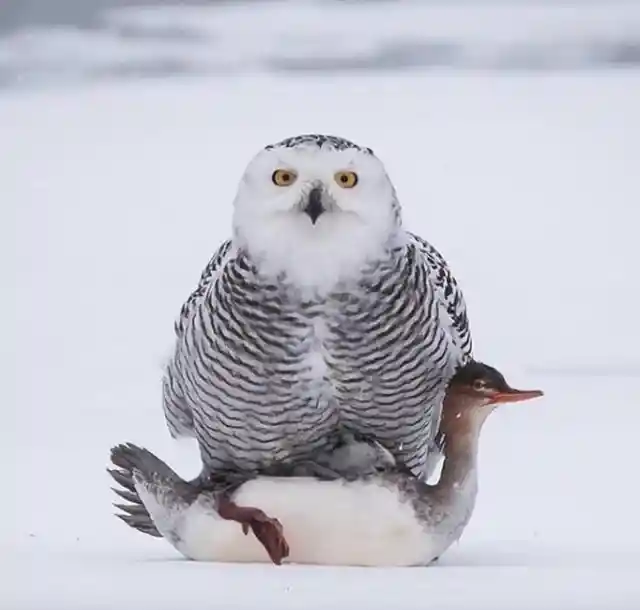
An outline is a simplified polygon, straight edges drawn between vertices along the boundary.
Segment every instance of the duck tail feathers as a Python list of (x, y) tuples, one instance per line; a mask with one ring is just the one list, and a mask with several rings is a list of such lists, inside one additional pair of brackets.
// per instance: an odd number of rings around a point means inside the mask
[(188, 506), (196, 494), (194, 488), (175, 473), (169, 466), (148, 450), (129, 443), (114, 446), (111, 450), (111, 462), (116, 468), (106, 469), (119, 487), (111, 487), (113, 492), (126, 503), (117, 502), (113, 505), (123, 513), (116, 513), (117, 517), (134, 529), (151, 536), (160, 538), (164, 536), (159, 530), (148, 507), (149, 499), (153, 497), (155, 508), (152, 512), (168, 510), (181, 505)]

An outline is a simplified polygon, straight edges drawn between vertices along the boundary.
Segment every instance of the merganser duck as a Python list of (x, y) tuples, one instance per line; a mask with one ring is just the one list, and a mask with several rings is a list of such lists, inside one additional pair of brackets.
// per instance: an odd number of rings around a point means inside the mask
[[(118, 469), (107, 469), (116, 482), (120, 484), (123, 489), (113, 488), (114, 493), (133, 504), (114, 504), (125, 513), (115, 515), (133, 528), (143, 533), (156, 537), (163, 537), (140, 498), (133, 480), (133, 470), (137, 469), (158, 476), (164, 476), (176, 486), (176, 492), (188, 500), (205, 493), (215, 500), (214, 505), (221, 519), (239, 522), (245, 535), (251, 529), (274, 563), (279, 565), (290, 551), (280, 521), (270, 517), (262, 510), (251, 506), (241, 506), (233, 498), (234, 493), (242, 484), (259, 476), (257, 472), (230, 479), (226, 476), (219, 481), (214, 475), (205, 479), (200, 476), (191, 481), (184, 481), (163, 462), (150, 452), (129, 443), (112, 448), (111, 459)], [(339, 436), (335, 448), (327, 453), (320, 453), (307, 460), (302, 460), (296, 463), (276, 464), (261, 471), (264, 476), (279, 477), (315, 478), (323, 480), (334, 480), (354, 481), (371, 474), (385, 471), (396, 464), (393, 454), (377, 442), (343, 430)]]
[[(361, 455), (366, 473), (352, 478), (332, 479), (332, 469), (323, 464), (321, 474), (313, 476), (260, 476), (241, 484), (221, 506), (220, 495), (184, 481), (171, 468), (150, 452), (130, 444), (117, 446), (112, 451), (112, 462), (119, 468), (109, 472), (126, 490), (113, 490), (133, 504), (117, 506), (129, 514), (122, 517), (131, 526), (152, 535), (164, 537), (183, 555), (192, 560), (226, 562), (280, 562), (288, 556), (287, 563), (371, 566), (406, 566), (429, 565), (459, 539), (472, 514), (478, 489), (477, 460), (479, 434), (487, 417), (498, 405), (532, 399), (544, 395), (540, 390), (524, 391), (511, 388), (498, 370), (483, 363), (472, 361), (457, 371), (450, 383), (444, 404), (440, 427), (443, 437), (444, 464), (438, 483), (429, 484), (417, 478), (402, 464), (390, 464), (388, 452), (374, 440), (355, 441), (350, 453)], [(242, 535), (239, 528), (228, 520), (243, 521), (245, 508), (255, 506), (278, 517), (281, 538), (270, 542)], [(269, 550), (266, 556), (260, 542)]]

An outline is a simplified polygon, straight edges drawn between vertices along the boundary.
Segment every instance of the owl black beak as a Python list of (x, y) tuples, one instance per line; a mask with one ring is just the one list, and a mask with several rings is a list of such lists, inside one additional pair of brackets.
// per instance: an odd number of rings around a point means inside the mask
[(321, 187), (313, 187), (308, 195), (307, 202), (303, 210), (311, 219), (312, 224), (315, 224), (320, 216), (325, 210), (322, 200), (322, 196), (323, 192)]

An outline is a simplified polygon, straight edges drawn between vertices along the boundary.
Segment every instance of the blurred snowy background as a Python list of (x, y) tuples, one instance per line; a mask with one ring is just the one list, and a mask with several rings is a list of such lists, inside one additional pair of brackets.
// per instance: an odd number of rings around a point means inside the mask
[[(190, 2), (105, 0), (0, 0), (0, 255), (8, 288), (0, 306), (5, 325), (1, 350), (5, 424), (0, 452), (3, 501), (0, 510), (0, 607), (10, 609), (219, 608), (387, 608), (505, 609), (640, 608), (637, 431), (640, 424), (639, 286), (640, 240), (640, 1), (468, 0)], [(173, 321), (214, 248), (229, 235), (232, 197), (247, 161), (264, 144), (305, 131), (333, 133), (372, 147), (385, 163), (403, 202), (406, 225), (441, 248), (465, 290), (478, 357), (502, 369), (514, 385), (543, 388), (544, 399), (497, 413), (488, 423), (481, 442), (479, 499), (474, 517), (462, 540), (433, 569), (400, 571), (348, 570), (193, 565), (180, 561), (171, 547), (130, 530), (112, 516), (110, 480), (104, 471), (112, 444), (129, 440), (150, 448), (188, 477), (199, 471), (197, 450), (172, 442), (161, 418), (160, 387), (163, 360), (171, 348)]]
[(4, 0), (0, 5), (0, 82), (25, 84), (31, 82), (189, 74), (232, 74), (267, 71), (293, 75), (357, 72), (395, 72), (431, 68), (459, 68), (505, 70), (559, 70), (601, 67), (622, 68), (640, 65), (640, 8), (635, 0), (348, 0), (217, 2), (213, 0)]

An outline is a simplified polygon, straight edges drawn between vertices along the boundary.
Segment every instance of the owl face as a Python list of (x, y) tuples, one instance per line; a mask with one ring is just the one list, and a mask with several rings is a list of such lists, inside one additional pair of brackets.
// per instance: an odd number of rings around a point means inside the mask
[(234, 204), (234, 230), (236, 236), (251, 253), (265, 260), (273, 260), (274, 256), (308, 256), (337, 257), (346, 263), (369, 258), (381, 249), (399, 223), (399, 208), (393, 186), (380, 160), (369, 150), (342, 139), (328, 136), (299, 136), (267, 147), (256, 155), (249, 164), (241, 180)]

